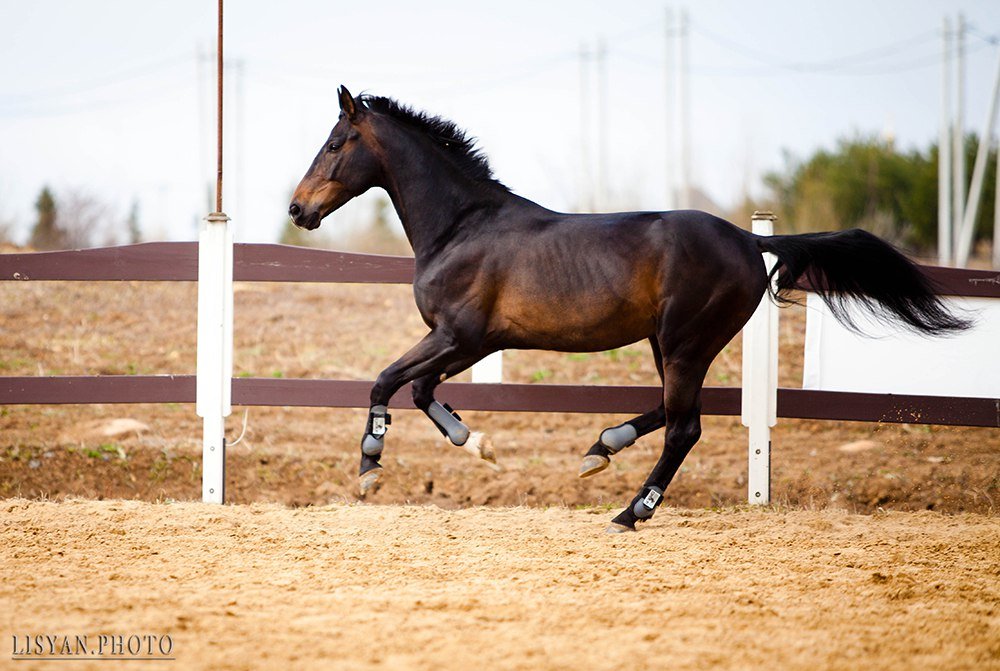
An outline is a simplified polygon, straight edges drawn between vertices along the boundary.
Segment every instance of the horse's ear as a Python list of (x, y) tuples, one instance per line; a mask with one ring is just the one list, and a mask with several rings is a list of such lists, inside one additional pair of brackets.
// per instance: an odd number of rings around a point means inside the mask
[(360, 109), (356, 101), (350, 92), (345, 86), (341, 85), (338, 89), (339, 100), (341, 111), (347, 116), (350, 121), (355, 121), (358, 117)]

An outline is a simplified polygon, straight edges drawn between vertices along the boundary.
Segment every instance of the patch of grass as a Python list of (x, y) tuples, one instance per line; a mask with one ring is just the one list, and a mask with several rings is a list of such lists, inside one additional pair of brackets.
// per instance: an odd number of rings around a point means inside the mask
[(569, 353), (565, 355), (568, 360), (573, 361), (584, 361), (589, 360), (591, 355), (588, 353)]
[(0, 359), (0, 370), (9, 370), (23, 367), (31, 363), (30, 360), (20, 357), (16, 357), (8, 360)]
[(614, 362), (620, 361), (623, 358), (634, 358), (639, 356), (642, 354), (634, 349), (617, 348), (616, 349), (608, 350), (602, 353), (605, 356)]
[(127, 455), (123, 447), (115, 443), (107, 443), (101, 445), (97, 448), (91, 448), (84, 451), (84, 455), (92, 459), (99, 459), (108, 460), (113, 454), (122, 460), (127, 459)]
[(284, 373), (280, 370), (273, 370), (271, 373), (271, 377), (274, 378), (282, 378), (284, 377)]
[(540, 382), (552, 376), (552, 371), (545, 369), (538, 369), (532, 373), (531, 378), (532, 382)]

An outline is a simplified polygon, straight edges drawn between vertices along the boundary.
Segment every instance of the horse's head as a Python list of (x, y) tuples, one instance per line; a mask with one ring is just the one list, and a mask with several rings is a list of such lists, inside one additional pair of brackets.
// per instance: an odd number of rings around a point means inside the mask
[(379, 164), (374, 154), (365, 142), (362, 131), (368, 112), (359, 99), (355, 99), (345, 87), (341, 86), (338, 91), (341, 111), (340, 118), (296, 189), (288, 211), (293, 223), (302, 228), (312, 230), (320, 226), (321, 220), (355, 196), (362, 194), (375, 184), (379, 171)]

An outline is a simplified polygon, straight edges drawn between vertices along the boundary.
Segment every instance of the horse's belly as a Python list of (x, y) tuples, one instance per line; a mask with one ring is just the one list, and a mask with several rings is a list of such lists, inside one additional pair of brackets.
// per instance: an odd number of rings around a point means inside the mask
[(562, 297), (547, 295), (504, 296), (498, 303), (493, 326), (512, 345), (525, 348), (570, 351), (597, 351), (611, 349), (632, 343), (652, 335), (655, 330), (655, 316), (650, 308), (637, 301), (593, 294)]

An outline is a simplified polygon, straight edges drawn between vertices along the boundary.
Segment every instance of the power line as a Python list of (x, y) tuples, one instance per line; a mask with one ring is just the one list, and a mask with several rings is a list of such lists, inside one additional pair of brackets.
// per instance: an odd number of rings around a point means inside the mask
[(692, 30), (720, 46), (771, 68), (780, 69), (803, 73), (809, 73), (839, 70), (852, 65), (871, 65), (872, 61), (885, 59), (902, 53), (913, 47), (935, 40), (939, 33), (935, 30), (925, 31), (921, 33), (890, 44), (868, 49), (858, 52), (820, 61), (806, 62), (790, 62), (779, 56), (764, 52), (719, 34), (696, 22), (692, 22)]
[(57, 87), (4, 96), (1, 102), (5, 104), (29, 103), (50, 98), (55, 98), (84, 93), (138, 79), (159, 71), (174, 67), (189, 60), (189, 55), (169, 57), (153, 63), (122, 69), (90, 80)]
[[(702, 76), (737, 77), (767, 77), (797, 75), (820, 75), (842, 77), (885, 76), (939, 65), (942, 56), (939, 52), (900, 62), (882, 64), (874, 63), (868, 68), (849, 68), (814, 70), (801, 70), (787, 67), (783, 65), (729, 66), (709, 66), (692, 64), (690, 70), (692, 74)], [(636, 64), (655, 69), (662, 69), (662, 59), (618, 48), (610, 49), (612, 55), (622, 58)], [(966, 56), (986, 50), (992, 45), (985, 41), (966, 49)]]

